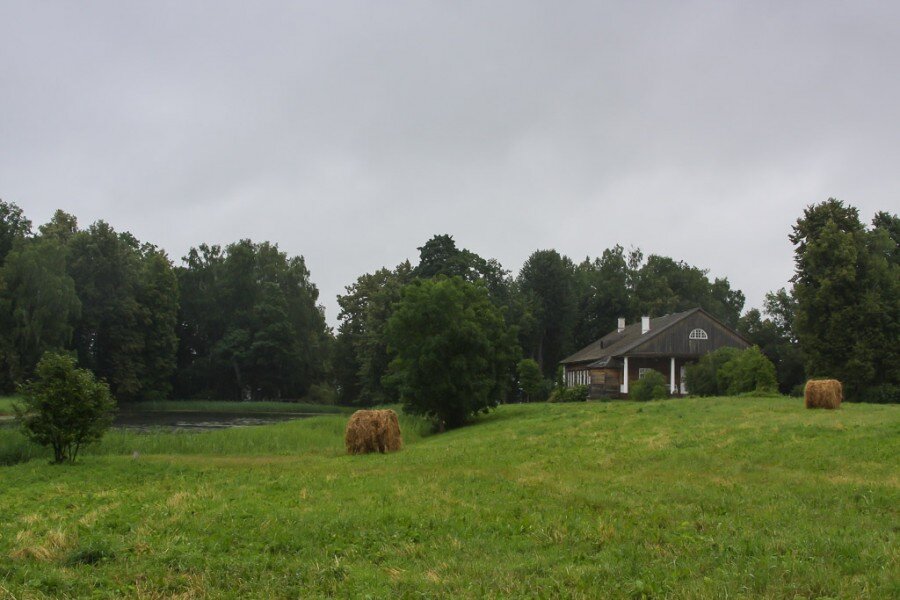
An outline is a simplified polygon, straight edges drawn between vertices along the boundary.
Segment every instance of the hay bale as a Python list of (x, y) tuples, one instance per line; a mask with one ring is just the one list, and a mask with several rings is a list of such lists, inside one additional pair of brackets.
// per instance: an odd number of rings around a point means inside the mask
[(386, 452), (399, 450), (402, 446), (402, 438), (397, 415), (393, 410), (358, 410), (353, 414), (348, 422), (345, 433), (345, 443), (348, 454), (360, 454), (374, 452)]
[(819, 408), (834, 409), (839, 408), (843, 398), (842, 385), (839, 380), (830, 379), (828, 380), (811, 380), (806, 383), (805, 390), (805, 404), (806, 408)]

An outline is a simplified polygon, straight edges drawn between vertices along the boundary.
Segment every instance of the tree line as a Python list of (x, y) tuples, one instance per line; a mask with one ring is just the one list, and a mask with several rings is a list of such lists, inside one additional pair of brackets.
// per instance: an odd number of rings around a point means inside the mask
[(317, 306), (318, 292), (301, 257), (289, 257), (272, 244), (241, 240), (225, 247), (202, 245), (191, 249), (180, 266), (175, 266), (164, 251), (100, 221), (80, 229), (75, 217), (60, 210), (35, 232), (18, 206), (0, 200), (0, 391), (7, 393), (31, 377), (41, 356), (48, 351), (71, 351), (80, 364), (107, 382), (118, 401), (156, 400), (170, 397), (239, 399), (298, 398), (307, 395), (313, 385), (327, 380), (330, 336), (321, 307)]
[[(534, 359), (544, 380), (554, 379), (560, 359), (614, 329), (618, 316), (633, 321), (644, 315), (658, 316), (700, 306), (756, 344), (775, 365), (779, 388), (787, 394), (811, 376), (834, 376), (844, 381), (851, 399), (891, 400), (900, 384), (900, 263), (898, 216), (879, 211), (869, 228), (861, 223), (858, 210), (832, 199), (807, 208), (794, 226), (795, 272), (791, 287), (768, 293), (764, 308), (743, 312), (745, 296), (728, 281), (682, 261), (616, 245), (578, 262), (552, 249), (534, 251), (515, 276), (497, 261), (456, 245), (451, 235), (435, 235), (418, 248), (418, 259), (362, 275), (338, 296), (339, 324), (334, 332), (328, 326), (303, 257), (289, 257), (274, 244), (244, 240), (222, 247), (203, 244), (191, 249), (177, 267), (162, 250), (100, 221), (80, 229), (74, 216), (60, 211), (36, 230), (15, 204), (0, 202), (0, 388), (7, 393), (29, 377), (46, 350), (70, 350), (82, 365), (107, 381), (119, 401), (166, 398), (295, 399), (308, 396), (362, 406), (400, 401), (426, 354), (436, 361), (450, 346), (486, 347), (500, 363), (480, 366), (495, 374), (498, 385), (470, 391), (494, 402), (521, 393), (516, 364), (520, 358)], [(478, 330), (438, 341), (417, 334), (452, 314), (491, 331), (491, 345)]]
[[(485, 259), (469, 249), (459, 248), (450, 235), (436, 235), (419, 248), (419, 261), (414, 267), (408, 260), (393, 268), (362, 275), (338, 298), (340, 323), (335, 338), (334, 373), (341, 402), (367, 405), (398, 401), (399, 396), (387, 377), (392, 357), (386, 328), (400, 302), (404, 288), (417, 281), (451, 277), (483, 287), (492, 304), (502, 309), (505, 322), (516, 340), (515, 356), (535, 359), (544, 377), (552, 380), (563, 357), (603, 336), (615, 327), (619, 316), (633, 321), (644, 315), (659, 315), (701, 306), (732, 327), (738, 324), (744, 302), (744, 293), (733, 289), (726, 277), (710, 279), (705, 270), (658, 254), (645, 257), (641, 250), (614, 246), (595, 258), (588, 257), (578, 263), (554, 250), (535, 250), (515, 278), (494, 259)], [(510, 379), (515, 377), (514, 362), (510, 367)]]

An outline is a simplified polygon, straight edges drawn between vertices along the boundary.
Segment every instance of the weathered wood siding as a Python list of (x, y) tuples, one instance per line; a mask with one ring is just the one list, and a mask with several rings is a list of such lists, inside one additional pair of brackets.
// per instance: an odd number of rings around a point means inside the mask
[(591, 369), (591, 384), (596, 385), (602, 384), (609, 385), (620, 385), (622, 372), (621, 369), (605, 368), (601, 369)]
[[(696, 358), (723, 347), (729, 346), (741, 349), (747, 348), (749, 344), (736, 334), (701, 312), (698, 312), (687, 317), (673, 326), (627, 353), (628, 356), (640, 357), (660, 356), (682, 358)], [(708, 334), (708, 339), (702, 340), (689, 339), (690, 332), (698, 328), (703, 329)]]

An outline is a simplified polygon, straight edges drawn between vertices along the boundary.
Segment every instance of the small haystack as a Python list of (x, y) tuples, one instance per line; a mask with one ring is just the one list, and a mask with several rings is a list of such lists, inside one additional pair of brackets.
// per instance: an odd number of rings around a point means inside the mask
[(819, 408), (834, 409), (839, 408), (843, 398), (842, 385), (840, 381), (832, 379), (827, 380), (811, 380), (806, 383), (805, 390), (805, 404), (806, 408)]
[(374, 452), (386, 452), (399, 450), (402, 446), (402, 439), (397, 414), (392, 410), (358, 410), (351, 417), (347, 425), (345, 433), (345, 443), (348, 454), (358, 454)]

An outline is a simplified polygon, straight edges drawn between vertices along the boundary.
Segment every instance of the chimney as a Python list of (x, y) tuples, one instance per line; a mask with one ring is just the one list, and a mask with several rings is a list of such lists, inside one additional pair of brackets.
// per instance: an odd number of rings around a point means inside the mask
[(641, 333), (642, 335), (650, 331), (650, 317), (648, 316), (643, 316), (642, 318), (641, 329)]
[(619, 333), (623, 332), (625, 328), (625, 318), (618, 318), (618, 322), (617, 331)]

